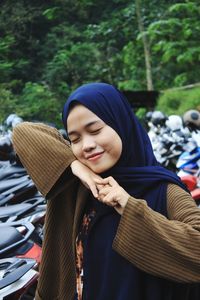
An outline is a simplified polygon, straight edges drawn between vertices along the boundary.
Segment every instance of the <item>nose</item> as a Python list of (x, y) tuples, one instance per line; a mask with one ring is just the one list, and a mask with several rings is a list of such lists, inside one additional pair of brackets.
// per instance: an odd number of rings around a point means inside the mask
[(94, 149), (95, 149), (96, 145), (96, 143), (93, 137), (91, 136), (85, 136), (83, 139), (82, 146), (82, 150), (85, 152), (89, 152)]

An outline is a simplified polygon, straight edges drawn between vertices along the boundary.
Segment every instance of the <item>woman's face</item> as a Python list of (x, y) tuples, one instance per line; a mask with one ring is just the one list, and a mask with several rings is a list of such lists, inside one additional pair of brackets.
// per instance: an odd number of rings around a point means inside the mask
[(106, 171), (115, 165), (119, 159), (121, 155), (122, 149), (122, 143), (121, 139), (114, 129), (113, 129), (105, 123), (96, 115), (91, 111), (81, 104), (77, 104), (70, 112), (67, 121), (68, 135), (70, 139), (71, 143), (71, 147), (74, 154), (78, 160), (87, 166), (93, 171), (98, 174)]

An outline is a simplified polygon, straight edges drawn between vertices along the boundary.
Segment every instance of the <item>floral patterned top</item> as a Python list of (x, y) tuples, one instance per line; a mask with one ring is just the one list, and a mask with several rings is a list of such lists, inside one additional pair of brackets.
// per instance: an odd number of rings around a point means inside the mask
[(88, 233), (88, 231), (90, 227), (92, 222), (91, 222), (94, 218), (96, 214), (96, 212), (94, 208), (90, 208), (84, 215), (80, 230), (76, 240), (76, 268), (77, 288), (77, 300), (82, 300), (83, 286), (83, 278), (84, 274), (83, 265), (83, 259), (84, 245), (84, 241), (86, 240)]

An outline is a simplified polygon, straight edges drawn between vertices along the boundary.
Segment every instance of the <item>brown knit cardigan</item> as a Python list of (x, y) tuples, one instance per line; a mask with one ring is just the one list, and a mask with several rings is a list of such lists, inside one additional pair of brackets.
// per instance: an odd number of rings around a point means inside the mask
[[(69, 146), (56, 129), (50, 127), (43, 124), (24, 122), (14, 128), (13, 139), (14, 148), (38, 189), (48, 200), (45, 224), (45, 236), (43, 246), (42, 262), (40, 269), (40, 276), (35, 300), (73, 300), (76, 289), (75, 256), (75, 240), (82, 217), (89, 192), (71, 172), (70, 164), (75, 159)], [(190, 195), (175, 185), (169, 183), (167, 193), (167, 199), (168, 219), (148, 207), (145, 200), (130, 197), (120, 221), (117, 232), (113, 242), (113, 249), (137, 267), (150, 274), (179, 282), (200, 282), (200, 210)]]

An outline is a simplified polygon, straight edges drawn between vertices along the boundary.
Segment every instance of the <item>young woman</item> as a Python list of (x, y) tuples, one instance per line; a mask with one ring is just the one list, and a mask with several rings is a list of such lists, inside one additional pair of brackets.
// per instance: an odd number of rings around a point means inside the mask
[(57, 130), (42, 124), (24, 123), (17, 126), (14, 131), (13, 140), (16, 152), (40, 191), (49, 200), (45, 224), (45, 238), (43, 248), (43, 254), (36, 300), (47, 300), (51, 299), (68, 300), (146, 300), (199, 299), (200, 267), (200, 212), (187, 190), (176, 175), (160, 166), (154, 157), (148, 136), (137, 120), (124, 96), (113, 86), (103, 83), (90, 83), (82, 86), (72, 93), (63, 109), (63, 123), (67, 131), (70, 143), (69, 145), (59, 134)]

